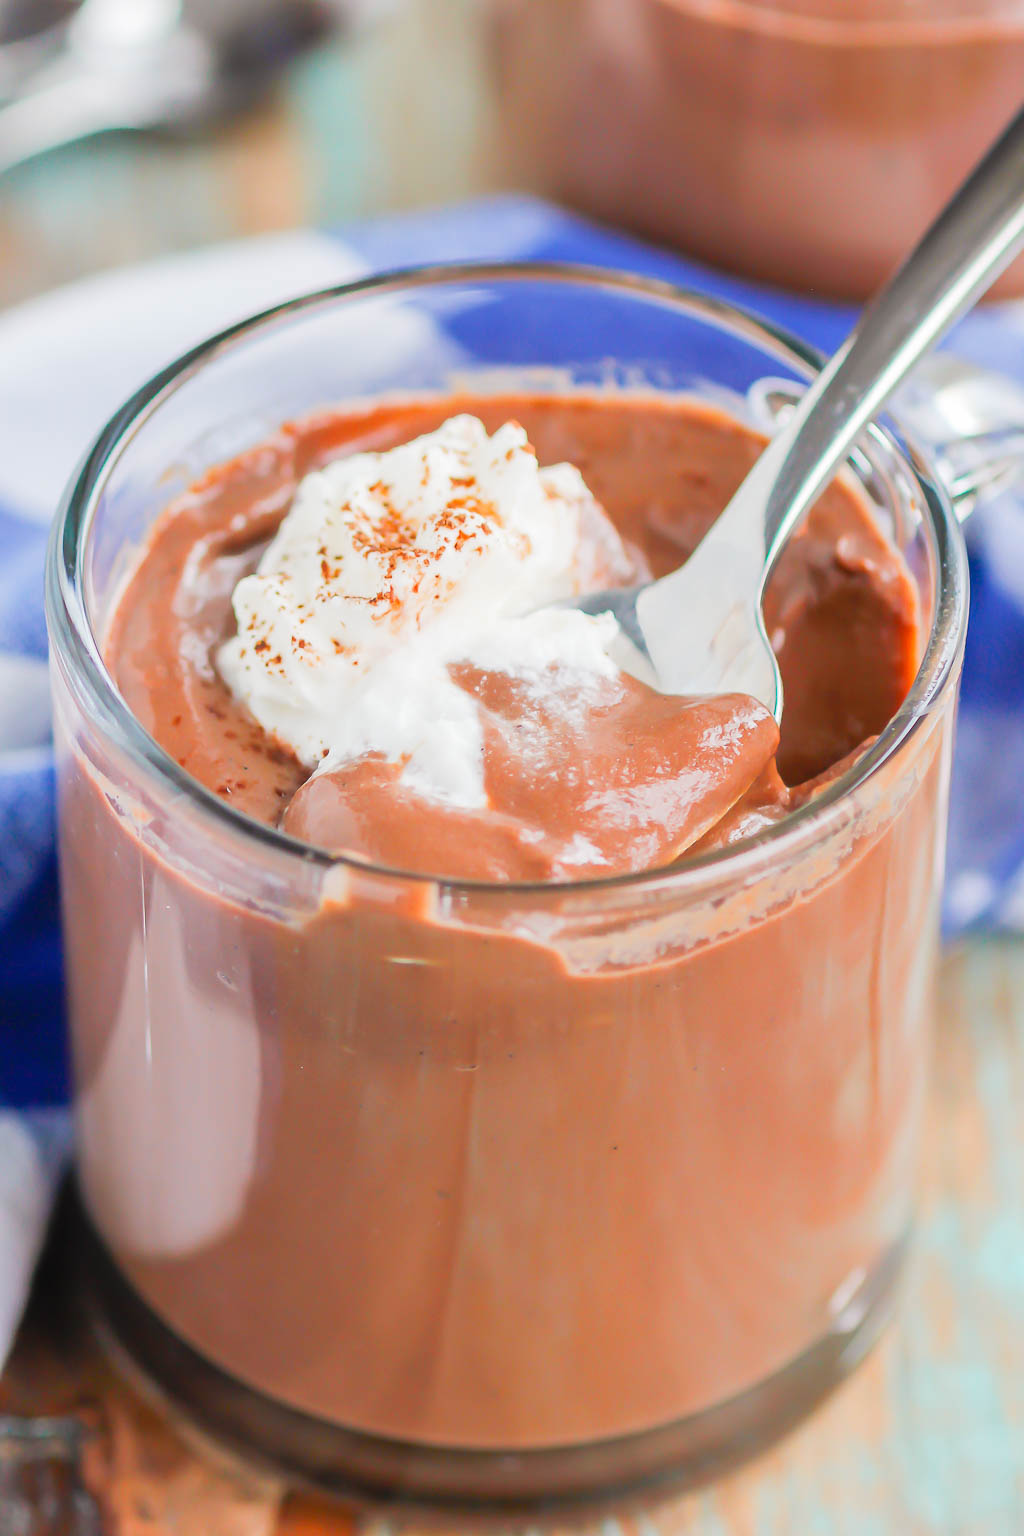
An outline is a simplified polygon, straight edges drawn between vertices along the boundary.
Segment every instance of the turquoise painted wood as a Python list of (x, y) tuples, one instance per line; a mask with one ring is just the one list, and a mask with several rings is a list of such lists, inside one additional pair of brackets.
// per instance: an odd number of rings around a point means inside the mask
[(381, 0), (376, 9), (386, 15), (296, 66), (274, 99), (209, 138), (177, 141), (111, 137), (76, 146), (20, 169), (0, 183), (0, 307), (88, 272), (232, 237), (305, 224), (330, 224), (387, 209), (456, 200), (497, 184), (489, 117), (485, 52), (478, 0), (395, 0), (393, 11)]
[[(973, 943), (944, 961), (934, 1077), (923, 1162), (920, 1228), (900, 1323), (861, 1370), (805, 1427), (774, 1452), (711, 1491), (573, 1528), (587, 1536), (1024, 1536), (1024, 943)], [(19, 173), (0, 188), (0, 306), (94, 269), (229, 237), (464, 196), (499, 184), (491, 144), (484, 45), (476, 0), (409, 0), (394, 18), (302, 65), (276, 99), (209, 141), (182, 144), (112, 141), (68, 151)], [(279, 1536), (350, 1530), (349, 1524), (290, 1500), (261, 1480), (230, 1524), (232, 1531), (270, 1536), (280, 1510)], [(175, 1512), (155, 1510), (147, 1532), (212, 1531), (213, 1525), (177, 1486)], [(388, 1536), (422, 1527), (366, 1516), (361, 1536)], [(519, 1525), (510, 1529), (548, 1536), (565, 1527)]]

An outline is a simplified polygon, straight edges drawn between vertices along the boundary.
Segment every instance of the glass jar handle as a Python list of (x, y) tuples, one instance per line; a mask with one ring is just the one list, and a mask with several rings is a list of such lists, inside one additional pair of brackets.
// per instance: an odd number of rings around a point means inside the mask
[(980, 502), (1001, 495), (1024, 477), (1024, 385), (1012, 378), (978, 366), (943, 351), (925, 359), (893, 401), (893, 412), (930, 451), (962, 523)]
[[(942, 351), (925, 358), (893, 398), (892, 413), (929, 452), (962, 524), (982, 501), (1002, 495), (1024, 477), (1024, 384)], [(800, 386), (777, 379), (762, 379), (750, 391), (748, 397), (754, 426), (773, 431), (801, 394)]]

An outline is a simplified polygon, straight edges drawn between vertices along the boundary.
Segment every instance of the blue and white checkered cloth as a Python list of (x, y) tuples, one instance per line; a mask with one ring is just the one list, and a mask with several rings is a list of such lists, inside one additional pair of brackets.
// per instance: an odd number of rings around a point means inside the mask
[[(53, 846), (53, 779), (49, 753), (42, 576), (46, 530), (64, 482), (102, 422), (143, 379), (210, 331), (287, 296), (369, 270), (432, 260), (539, 258), (615, 266), (680, 281), (744, 303), (830, 352), (850, 330), (853, 311), (755, 287), (601, 229), (533, 200), (506, 197), (435, 212), (379, 220), (335, 235), (309, 232), (258, 240), (94, 279), (0, 317), (0, 1363), (22, 1302), (67, 1140), (61, 968)], [(979, 513), (971, 527), (972, 609), (954, 781), (945, 919), (950, 936), (972, 929), (1024, 929), (1024, 553), (1024, 509), (1008, 499)], [(1024, 305), (983, 309), (962, 324), (951, 345), (958, 354), (1024, 381)]]

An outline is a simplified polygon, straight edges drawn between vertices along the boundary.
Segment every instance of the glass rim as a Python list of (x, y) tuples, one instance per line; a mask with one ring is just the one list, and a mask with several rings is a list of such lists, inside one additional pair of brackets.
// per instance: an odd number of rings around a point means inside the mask
[(83, 559), (96, 506), (119, 456), (160, 406), (209, 362), (255, 335), (322, 307), (461, 284), (563, 283), (660, 303), (720, 327), (755, 345), (769, 345), (782, 362), (811, 378), (826, 361), (822, 353), (785, 328), (731, 302), (670, 281), (599, 266), (549, 261), (471, 262), (417, 264), (322, 288), (278, 303), (218, 331), (168, 364), (139, 388), (101, 429), (65, 490), (52, 528), (46, 560), (46, 610), (51, 646), (89, 700), (92, 724), (111, 732), (135, 768), (173, 790), (215, 825), (258, 849), (327, 871), (341, 867), (371, 877), (436, 887), (449, 894), (559, 896), (702, 882), (798, 849), (828, 834), (850, 797), (878, 773), (916, 732), (954, 671), (963, 649), (967, 614), (967, 552), (950, 499), (928, 459), (913, 443), (876, 420), (868, 429), (908, 473), (920, 495), (935, 558), (935, 602), (929, 634), (912, 687), (902, 705), (873, 743), (824, 791), (771, 826), (731, 844), (672, 865), (575, 881), (494, 881), (453, 878), (398, 868), (312, 846), (231, 806), (182, 767), (143, 726), (122, 697), (107, 667), (86, 610), (82, 590)]

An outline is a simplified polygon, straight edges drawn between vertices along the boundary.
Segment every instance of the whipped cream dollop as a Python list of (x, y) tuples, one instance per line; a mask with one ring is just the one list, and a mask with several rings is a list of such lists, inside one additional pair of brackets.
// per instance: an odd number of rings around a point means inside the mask
[(614, 618), (543, 606), (582, 592), (637, 578), (636, 564), (574, 466), (541, 468), (521, 426), (509, 422), (491, 436), (477, 418), (461, 414), (431, 433), (385, 452), (348, 455), (307, 476), (255, 572), (239, 580), (232, 595), (238, 633), (220, 648), (217, 659), (223, 678), (260, 724), (318, 773), (373, 752), (402, 765), (402, 780), (419, 792), (469, 809), (486, 806), (482, 730), (477, 703), (450, 675), (453, 663), (538, 678), (552, 668), (577, 674), (580, 686), (619, 672), (610, 652), (619, 634)]

